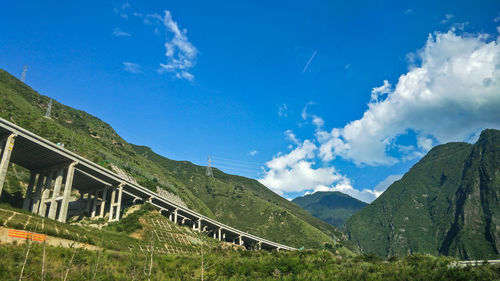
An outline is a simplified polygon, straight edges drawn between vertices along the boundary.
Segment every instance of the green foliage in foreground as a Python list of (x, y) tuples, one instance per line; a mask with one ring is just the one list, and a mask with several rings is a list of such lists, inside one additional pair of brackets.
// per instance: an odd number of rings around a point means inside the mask
[[(401, 260), (393, 259), (389, 262), (373, 256), (360, 256), (353, 258), (343, 258), (326, 251), (274, 252), (231, 251), (216, 249), (204, 255), (204, 280), (500, 280), (500, 269), (486, 265), (462, 268), (450, 266), (453, 260), (449, 258), (439, 258), (417, 254), (411, 255)], [(45, 280), (61, 280), (68, 271), (68, 280), (148, 280), (151, 258), (135, 251), (129, 253), (99, 252), (52, 247), (46, 246), (45, 251)], [(154, 255), (150, 278), (154, 280), (195, 280), (201, 278), (201, 255), (184, 256), (176, 255)], [(18, 280), (28, 247), (27, 242), (19, 245), (0, 245), (0, 280)], [(42, 280), (43, 244), (37, 243), (31, 245), (23, 280)]]

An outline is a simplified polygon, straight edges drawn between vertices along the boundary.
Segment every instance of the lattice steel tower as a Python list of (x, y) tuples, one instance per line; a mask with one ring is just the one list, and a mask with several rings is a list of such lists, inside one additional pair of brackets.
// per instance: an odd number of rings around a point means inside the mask
[(211, 158), (212, 157), (208, 156), (208, 161), (207, 161), (208, 163), (206, 171), (206, 176), (209, 177), (213, 177), (213, 174), (211, 166)]
[(21, 74), (21, 79), (19, 79), (23, 82), (25, 82), (26, 76), (28, 69), (28, 65), (25, 65), (23, 69), (22, 76)]
[(50, 118), (52, 105), (52, 100), (51, 98), (48, 104), (47, 110), (45, 116), (46, 118)]

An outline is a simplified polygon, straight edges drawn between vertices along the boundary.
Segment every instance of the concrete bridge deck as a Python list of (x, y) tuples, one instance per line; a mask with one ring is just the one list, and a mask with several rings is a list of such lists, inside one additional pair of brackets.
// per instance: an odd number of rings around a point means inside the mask
[[(8, 121), (0, 118), (0, 197), (3, 187), (8, 167), (10, 162), (30, 170), (30, 178), (26, 194), (23, 203), (23, 208), (39, 215), (62, 222), (66, 222), (69, 212), (78, 212), (93, 217), (103, 217), (108, 216), (110, 222), (119, 220), (123, 200), (148, 202), (159, 209), (161, 213), (170, 218), (173, 222), (181, 224), (189, 224), (194, 229), (212, 236), (218, 240), (236, 243), (254, 249), (274, 249), (295, 250), (295, 248), (273, 242), (228, 226), (175, 203), (146, 188), (132, 182), (111, 171)], [(80, 193), (79, 210), (69, 210), (72, 190), (76, 190)]]

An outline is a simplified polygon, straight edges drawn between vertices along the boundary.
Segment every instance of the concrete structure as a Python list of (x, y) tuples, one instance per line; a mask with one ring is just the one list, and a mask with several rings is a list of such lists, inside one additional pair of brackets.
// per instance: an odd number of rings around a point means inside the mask
[[(223, 224), (169, 200), (152, 191), (141, 186), (74, 153), (12, 123), (0, 118), (0, 197), (3, 189), (9, 163), (14, 163), (29, 170), (30, 174), (26, 195), (23, 201), (23, 208), (39, 215), (62, 222), (66, 222), (69, 214), (90, 216), (92, 218), (103, 218), (107, 216), (109, 221), (116, 221), (120, 219), (121, 209), (124, 199), (133, 202), (147, 202), (158, 208), (161, 214), (167, 216), (175, 223), (185, 224), (189, 222), (195, 230), (212, 235), (214, 239), (236, 243), (251, 249), (278, 249), (295, 250), (291, 247), (270, 241)], [(80, 194), (78, 199), (74, 200), (76, 191)], [(78, 206), (73, 209), (71, 205)]]

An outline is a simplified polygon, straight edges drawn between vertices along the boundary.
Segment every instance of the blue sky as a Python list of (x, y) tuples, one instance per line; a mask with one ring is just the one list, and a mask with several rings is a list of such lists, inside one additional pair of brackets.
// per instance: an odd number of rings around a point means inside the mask
[(108, 123), (129, 142), (146, 145), (168, 158), (206, 164), (207, 155), (212, 155), (214, 166), (228, 172), (258, 179), (279, 194), (288, 198), (319, 190), (340, 190), (368, 202), (376, 198), (388, 184), (404, 173), (434, 145), (450, 141), (473, 141), (483, 128), (500, 128), (500, 88), (498, 30), (500, 23), (500, 1), (345, 1), (147, 1), (74, 1), (65, 5), (57, 1), (8, 1), (0, 10), (0, 66), (19, 78), (24, 65), (29, 65), (26, 82), (36, 90), (70, 106), (87, 111)]

